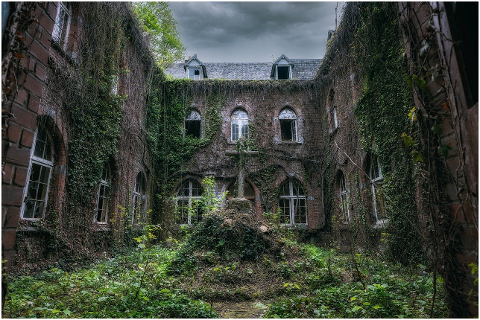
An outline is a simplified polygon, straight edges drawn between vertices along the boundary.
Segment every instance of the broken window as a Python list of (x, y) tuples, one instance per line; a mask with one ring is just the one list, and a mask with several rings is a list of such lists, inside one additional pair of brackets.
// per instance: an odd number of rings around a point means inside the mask
[(189, 78), (193, 80), (197, 80), (201, 79), (200, 74), (200, 69), (198, 68), (189, 68)]
[(342, 172), (340, 171), (338, 180), (339, 186), (339, 191), (340, 207), (342, 215), (342, 222), (345, 223), (349, 223), (350, 221), (349, 203), (349, 193), (346, 187), (345, 177), (344, 176)]
[(67, 2), (59, 2), (58, 4), (57, 15), (52, 35), (53, 40), (61, 47), (59, 48), (65, 49), (67, 43), (70, 26), (72, 13), (71, 4)]
[(176, 209), (175, 220), (177, 224), (181, 224), (188, 225), (201, 221), (202, 215), (203, 213), (201, 203), (201, 196), (203, 191), (200, 183), (192, 179), (188, 179), (182, 183), (177, 195), (176, 200)]
[(192, 110), (189, 115), (189, 116), (185, 118), (185, 135), (187, 136), (191, 136), (195, 138), (200, 138), (201, 136), (201, 118), (200, 113), (194, 110)]
[(110, 169), (107, 163), (104, 167), (100, 181), (97, 199), (97, 205), (96, 216), (95, 221), (102, 224), (107, 223), (108, 219), (108, 213), (110, 196), (111, 184), (111, 180)]
[(283, 183), (280, 187), (279, 207), (280, 211), (280, 223), (288, 225), (307, 225), (307, 211), (306, 196), (303, 188), (298, 181), (293, 179), (289, 179)]
[(277, 79), (281, 80), (282, 79), (290, 79), (290, 66), (277, 66)]
[(284, 108), (281, 112), (279, 116), (280, 127), (281, 131), (281, 140), (284, 141), (293, 141), (293, 142), (297, 141), (297, 118), (295, 112), (288, 108)]
[(54, 158), (53, 155), (53, 146), (51, 138), (43, 126), (39, 126), (35, 134), (34, 141), (32, 148), (33, 152), (30, 159), (30, 163), (28, 173), (29, 180), (28, 178), (24, 191), (24, 200), (22, 208), (22, 218), (29, 219), (39, 219), (44, 217), (48, 198), (48, 192)]
[(245, 111), (241, 110), (238, 110), (234, 111), (231, 117), (231, 141), (236, 141), (242, 137), (248, 138), (249, 129), (248, 126), (248, 115)]
[(378, 159), (376, 156), (372, 156), (371, 158), (369, 171), (372, 197), (372, 205), (373, 213), (376, 223), (383, 223), (383, 221), (386, 217), (385, 204), (385, 199), (382, 186), (383, 182), (383, 177), (380, 164)]
[(143, 172), (139, 172), (136, 178), (133, 194), (132, 209), (133, 207), (132, 224), (137, 225), (141, 223), (146, 223), (147, 205), (146, 183)]

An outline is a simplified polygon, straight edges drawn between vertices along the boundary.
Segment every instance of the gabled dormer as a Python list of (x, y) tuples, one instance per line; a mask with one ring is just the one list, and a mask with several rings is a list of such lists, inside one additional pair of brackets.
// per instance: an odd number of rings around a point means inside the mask
[(274, 63), (272, 67), (271, 76), (272, 79), (278, 80), (287, 79), (285, 80), (292, 79), (292, 70), (294, 66), (294, 65), (290, 60), (290, 59), (283, 54), (282, 55), (282, 56), (277, 59)]
[(196, 53), (194, 56), (185, 61), (185, 63), (184, 67), (187, 77), (188, 78), (194, 80), (200, 80), (206, 78), (208, 78), (205, 66), (197, 57)]

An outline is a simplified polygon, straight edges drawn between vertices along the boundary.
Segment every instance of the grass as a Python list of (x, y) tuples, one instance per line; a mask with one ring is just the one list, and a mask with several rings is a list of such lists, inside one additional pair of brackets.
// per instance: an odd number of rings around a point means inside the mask
[[(420, 318), (430, 317), (443, 318), (448, 316), (440, 284), (432, 313), (433, 279), (431, 274), (426, 273), (423, 266), (407, 269), (380, 259), (362, 254), (345, 254), (311, 245), (300, 245), (288, 238), (281, 239), (282, 246), (272, 244), (273, 251), (255, 234), (254, 238), (258, 246), (266, 249), (254, 256), (243, 247), (235, 255), (235, 247), (219, 240), (208, 239), (214, 248), (205, 247), (191, 238), (176, 249), (154, 246), (148, 249), (139, 248), (129, 254), (98, 262), (90, 267), (69, 273), (55, 268), (34, 276), (22, 276), (10, 279), (6, 303), (3, 312), (3, 317), (14, 318), (41, 317), (46, 318), (209, 318), (227, 314), (232, 318), (235, 313), (228, 309), (233, 305), (242, 306), (242, 317), (257, 317), (261, 314), (270, 318), (301, 318), (327, 317), (342, 318), (397, 317)], [(210, 222), (210, 228), (215, 228), (218, 236), (232, 236), (220, 231), (222, 224), (214, 224)], [(253, 234), (249, 230), (241, 235), (245, 244), (253, 245), (247, 237)], [(193, 234), (203, 240), (206, 235), (197, 230)], [(252, 306), (262, 306), (263, 313)]]

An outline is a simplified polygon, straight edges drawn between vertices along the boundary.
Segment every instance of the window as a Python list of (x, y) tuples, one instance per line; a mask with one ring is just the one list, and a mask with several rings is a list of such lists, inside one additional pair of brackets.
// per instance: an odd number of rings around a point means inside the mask
[(66, 48), (70, 26), (71, 18), (72, 15), (71, 4), (67, 2), (59, 2), (58, 6), (57, 15), (52, 35), (53, 40), (58, 43), (61, 48), (64, 49)]
[(197, 222), (201, 221), (202, 215), (203, 214), (202, 209), (199, 203), (203, 191), (200, 183), (192, 179), (188, 179), (182, 183), (177, 195), (176, 202), (176, 224), (193, 224)]
[(201, 79), (201, 75), (200, 70), (199, 68), (189, 68), (189, 78), (194, 80), (198, 80)]
[(277, 79), (281, 80), (282, 79), (290, 79), (290, 66), (277, 66)]
[(35, 134), (34, 143), (32, 147), (33, 153), (31, 156), (28, 174), (28, 180), (24, 190), (24, 202), (22, 206), (22, 218), (29, 219), (39, 219), (44, 217), (48, 198), (48, 192), (52, 169), (53, 167), (53, 146), (51, 137), (48, 134), (43, 126), (39, 126)]
[(334, 126), (333, 128), (335, 129), (339, 127), (338, 119), (337, 114), (337, 107), (335, 106), (333, 106), (332, 115), (333, 113), (333, 126)]
[(236, 141), (242, 137), (244, 137), (248, 138), (249, 129), (248, 126), (248, 115), (245, 111), (241, 110), (237, 110), (235, 111), (234, 111), (231, 117), (231, 141)]
[(97, 207), (95, 220), (96, 222), (104, 224), (108, 222), (108, 212), (110, 196), (111, 184), (111, 180), (110, 169), (108, 165), (105, 165), (102, 174), (100, 181), (99, 186), (97, 201)]
[(339, 177), (339, 191), (340, 207), (342, 215), (342, 222), (344, 223), (348, 223), (350, 222), (349, 201), (349, 193), (346, 187), (345, 177), (344, 176), (342, 172), (340, 170)]
[(133, 197), (132, 206), (133, 210), (132, 223), (134, 225), (146, 222), (147, 202), (146, 187), (146, 182), (144, 176), (141, 171), (137, 176), (133, 193)]
[(293, 110), (289, 109), (290, 108), (286, 108), (281, 111), (281, 112), (279, 116), (280, 127), (281, 131), (281, 137), (282, 141), (291, 141), (295, 142), (297, 139), (297, 133), (296, 131), (297, 127), (296, 122), (297, 124), (297, 119), (296, 115)]
[(187, 136), (191, 136), (195, 138), (200, 138), (201, 136), (201, 118), (200, 113), (194, 110), (192, 110), (189, 116), (185, 118), (185, 135)]
[(302, 186), (296, 180), (290, 179), (280, 186), (280, 192), (279, 207), (281, 211), (280, 216), (280, 223), (290, 225), (307, 225), (307, 213), (306, 198), (304, 190)]
[(383, 177), (380, 164), (377, 157), (372, 156), (370, 163), (369, 173), (370, 177), (371, 190), (372, 196), (372, 205), (373, 213), (376, 223), (383, 223), (383, 219), (387, 218), (386, 217), (385, 206), (385, 200), (382, 187), (383, 181)]
[(116, 75), (112, 77), (111, 88), (111, 93), (114, 95), (118, 95), (119, 87), (119, 77)]

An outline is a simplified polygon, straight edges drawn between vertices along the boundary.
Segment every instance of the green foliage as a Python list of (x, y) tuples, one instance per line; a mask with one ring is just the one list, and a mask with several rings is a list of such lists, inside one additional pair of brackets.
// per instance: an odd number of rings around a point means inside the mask
[[(202, 302), (193, 300), (183, 295), (175, 293), (171, 288), (172, 280), (165, 276), (165, 268), (175, 252), (158, 247), (154, 247), (150, 249), (137, 251), (131, 254), (104, 261), (90, 268), (68, 273), (58, 269), (53, 269), (44, 272), (35, 277), (27, 276), (17, 278), (9, 283), (9, 294), (3, 315), (9, 317), (76, 318), (215, 318), (216, 314), (209, 305)], [(146, 259), (151, 259), (148, 269), (144, 267)], [(142, 285), (139, 279), (146, 273)]]
[(203, 191), (201, 199), (201, 203), (202, 211), (207, 214), (214, 212), (220, 208), (226, 197), (227, 192), (223, 192), (218, 197), (215, 193), (215, 176), (206, 176), (202, 181)]
[(414, 164), (423, 162), (423, 156), (418, 150), (417, 137), (413, 134), (407, 134), (410, 130), (410, 124), (417, 121), (417, 111), (409, 106), (413, 105), (408, 85), (414, 84), (424, 87), (424, 82), (415, 76), (408, 79), (406, 83), (404, 74), (408, 71), (404, 63), (397, 17), (397, 9), (394, 3), (369, 3), (362, 6), (360, 25), (357, 31), (356, 38), (363, 43), (357, 46), (360, 66), (365, 72), (366, 76), (364, 91), (357, 104), (355, 114), (359, 124), (362, 143), (365, 149), (377, 155), (380, 161), (384, 178), (383, 192), (386, 200), (388, 223), (388, 254), (392, 259), (407, 264), (418, 263), (422, 257), (422, 247), (416, 231), (418, 227), (414, 175)]
[(185, 49), (180, 40), (177, 29), (177, 25), (170, 8), (168, 2), (135, 2), (132, 4), (134, 10), (141, 22), (144, 29), (150, 36), (152, 49), (158, 63), (162, 67), (167, 67), (179, 60), (183, 59)]

